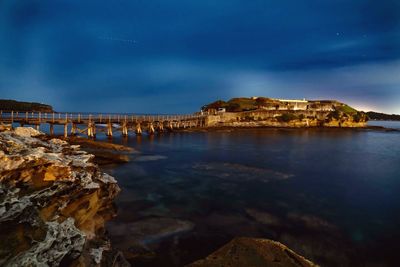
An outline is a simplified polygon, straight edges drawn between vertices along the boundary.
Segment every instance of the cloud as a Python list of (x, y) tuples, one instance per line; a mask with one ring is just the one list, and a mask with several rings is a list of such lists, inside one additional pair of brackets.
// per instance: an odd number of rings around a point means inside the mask
[[(14, 91), (2, 95), (31, 97), (37, 101), (43, 96), (47, 96), (47, 100), (57, 105), (59, 109), (68, 110), (72, 107), (80, 111), (94, 111), (150, 113), (181, 113), (194, 112), (204, 104), (217, 99), (228, 99), (232, 97), (247, 96), (265, 96), (279, 98), (336, 99), (363, 108), (371, 107), (379, 111), (400, 113), (399, 107), (393, 103), (400, 100), (400, 76), (400, 61), (393, 61), (355, 65), (325, 70), (273, 71), (254, 68), (245, 68), (238, 66), (226, 67), (226, 64), (219, 64), (207, 61), (201, 62), (178, 58), (165, 58), (145, 61), (127, 63), (117, 67), (113, 65), (107, 66), (89, 67), (87, 71), (78, 74), (68, 83), (47, 82), (44, 75), (36, 73), (26, 74), (20, 83), (14, 83)], [(38, 76), (43, 79), (35, 80)]]
[(292, 0), (272, 1), (244, 1), (240, 0), (224, 1), (124, 1), (112, 4), (108, 1), (84, 2), (75, 0), (18, 2), (7, 0), (0, 2), (0, 92), (2, 97), (39, 101), (47, 101), (60, 110), (134, 111), (139, 112), (192, 112), (205, 103), (218, 99), (246, 95), (264, 95), (274, 97), (338, 98), (360, 106), (365, 103), (383, 111), (399, 111), (393, 101), (398, 100), (399, 82), (396, 77), (400, 55), (400, 18), (396, 12), (399, 6), (397, 2), (388, 0), (318, 1), (305, 5)]

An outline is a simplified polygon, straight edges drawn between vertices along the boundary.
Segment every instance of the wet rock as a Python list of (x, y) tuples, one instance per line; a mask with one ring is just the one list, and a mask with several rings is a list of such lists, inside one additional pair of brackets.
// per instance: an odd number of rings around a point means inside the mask
[(11, 266), (51, 266), (66, 265), (95, 266), (102, 265), (103, 257), (110, 254), (112, 250), (104, 233), (104, 222), (114, 216), (113, 201), (120, 190), (114, 178), (107, 174), (101, 172), (93, 162), (93, 156), (75, 147), (71, 147), (67, 142), (56, 139), (46, 140), (35, 137), (39, 134), (35, 129), (23, 128), (29, 130), (7, 131), (0, 132), (0, 230), (0, 265)]
[(305, 214), (293, 212), (291, 212), (287, 214), (287, 220), (295, 222), (300, 223), (311, 229), (322, 231), (328, 231), (335, 230), (336, 226), (321, 218), (314, 215)]
[(218, 267), (222, 266), (231, 267), (240, 267), (244, 266), (249, 267), (263, 267), (268, 266), (275, 267), (300, 267), (307, 267), (318, 266), (310, 261), (299, 255), (281, 243), (266, 239), (246, 238), (236, 238), (210, 255), (206, 258), (195, 262), (187, 266), (190, 267)]
[(67, 256), (72, 260), (79, 257), (85, 242), (85, 236), (74, 224), (74, 218), (67, 218), (63, 223), (53, 222), (47, 222), (47, 233), (44, 240), (36, 243), (26, 251), (19, 253), (17, 257), (12, 258), (7, 264), (11, 266), (37, 266), (60, 265), (61, 261)]
[(135, 161), (140, 162), (155, 161), (164, 159), (168, 158), (166, 156), (158, 155), (141, 155), (143, 156), (139, 156), (135, 158)]
[(257, 221), (257, 222), (271, 226), (279, 226), (281, 223), (279, 218), (267, 212), (261, 211), (254, 209), (246, 209), (246, 213), (251, 217)]
[(195, 171), (199, 171), (203, 174), (216, 177), (217, 178), (227, 180), (240, 182), (251, 181), (258, 181), (266, 183), (275, 180), (285, 180), (291, 178), (293, 175), (277, 171), (264, 168), (260, 168), (241, 164), (233, 163), (221, 162), (223, 163), (215, 162), (208, 163), (198, 163), (193, 165), (192, 167)]
[(13, 127), (9, 124), (0, 124), (0, 132), (5, 131), (10, 131), (12, 128)]

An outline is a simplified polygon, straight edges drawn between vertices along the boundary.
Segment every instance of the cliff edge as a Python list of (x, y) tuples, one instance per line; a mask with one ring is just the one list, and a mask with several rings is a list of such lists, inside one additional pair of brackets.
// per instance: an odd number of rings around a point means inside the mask
[(112, 249), (104, 231), (104, 222), (114, 216), (113, 200), (120, 190), (114, 178), (107, 174), (100, 171), (97, 165), (92, 162), (93, 156), (66, 142), (59, 139), (53, 139), (46, 141), (40, 137), (41, 133), (31, 128), (16, 128), (15, 131), (0, 131), (0, 230), (0, 265), (11, 266), (124, 266), (128, 265), (120, 253)]

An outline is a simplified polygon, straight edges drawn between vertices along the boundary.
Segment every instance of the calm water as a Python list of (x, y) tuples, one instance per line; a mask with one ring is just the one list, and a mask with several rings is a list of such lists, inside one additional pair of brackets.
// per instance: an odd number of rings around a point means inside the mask
[[(308, 129), (295, 130), (260, 129), (201, 133), (175, 133), (152, 137), (144, 136), (125, 139), (114, 137), (113, 142), (128, 144), (139, 152), (132, 155), (132, 162), (118, 166), (111, 166), (104, 168), (118, 179), (122, 191), (117, 200), (118, 216), (107, 225), (114, 247), (121, 249), (134, 266), (182, 266), (207, 255), (236, 236), (246, 236), (268, 238), (280, 241), (304, 256), (323, 266), (398, 266), (397, 253), (400, 247), (400, 132), (385, 132), (366, 130)], [(400, 122), (390, 123), (386, 126), (400, 129)], [(143, 256), (135, 257), (140, 252)]]
[[(123, 250), (134, 266), (181, 266), (205, 256), (236, 236), (247, 236), (268, 238), (280, 241), (310, 259), (325, 266), (395, 266), (398, 262), (396, 254), (399, 248), (400, 226), (400, 132), (390, 132), (324, 129), (296, 130), (260, 129), (201, 133), (175, 133), (160, 136), (122, 139), (114, 138), (113, 142), (127, 144), (140, 151), (132, 156), (132, 162), (121, 166), (105, 168), (117, 178), (123, 190), (117, 200), (118, 217), (107, 225), (114, 246)], [(140, 257), (133, 257), (138, 253), (145, 255)]]

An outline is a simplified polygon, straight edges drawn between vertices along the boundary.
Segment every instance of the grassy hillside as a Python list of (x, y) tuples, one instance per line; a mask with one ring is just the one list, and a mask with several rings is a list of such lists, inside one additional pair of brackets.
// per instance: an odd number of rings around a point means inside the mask
[(1, 100), (0, 98), (0, 110), (5, 111), (17, 111), (26, 112), (26, 111), (30, 112), (34, 111), (41, 112), (53, 112), (53, 110), (52, 106), (44, 104), (32, 102), (23, 102), (12, 100)]

